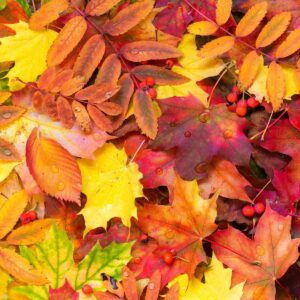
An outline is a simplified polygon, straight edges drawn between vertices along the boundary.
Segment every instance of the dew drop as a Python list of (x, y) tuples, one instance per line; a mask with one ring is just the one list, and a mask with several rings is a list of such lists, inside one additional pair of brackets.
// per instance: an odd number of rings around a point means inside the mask
[(192, 135), (190, 131), (186, 131), (184, 134), (185, 137), (188, 138), (192, 136), (190, 135)]
[(232, 138), (233, 134), (232, 130), (228, 129), (226, 129), (223, 133), (224, 138), (228, 139), (231, 138)]
[(58, 173), (59, 172), (59, 168), (57, 166), (53, 165), (51, 167), (51, 171), (54, 173)]
[(12, 155), (12, 151), (7, 148), (4, 148), (2, 152), (3, 152), (3, 154), (7, 156), (11, 156)]
[(165, 233), (165, 237), (168, 239), (173, 239), (175, 235), (175, 232), (172, 230), (167, 230)]
[(57, 185), (57, 189), (60, 191), (63, 191), (65, 188), (65, 184), (63, 182), (59, 182)]
[(209, 120), (210, 116), (209, 112), (203, 112), (203, 113), (199, 115), (199, 121), (203, 123), (207, 123)]
[(263, 256), (265, 253), (265, 249), (261, 246), (257, 246), (256, 248), (256, 252), (258, 256)]
[(130, 274), (126, 271), (123, 273), (124, 277), (128, 277), (129, 275)]
[(139, 52), (139, 50), (135, 48), (134, 47), (131, 51), (132, 54), (138, 54)]
[(2, 117), (5, 119), (9, 119), (12, 115), (12, 113), (8, 112), (6, 112), (2, 114)]
[(163, 173), (163, 169), (159, 167), (160, 168), (156, 168), (155, 173), (158, 175), (162, 175)]
[(105, 98), (107, 99), (111, 97), (112, 96), (112, 92), (110, 91), (109, 91), (105, 93)]
[(149, 289), (152, 290), (156, 287), (155, 286), (154, 283), (149, 283)]
[(140, 264), (142, 261), (141, 257), (137, 257), (135, 258), (134, 259), (134, 263), (136, 264)]

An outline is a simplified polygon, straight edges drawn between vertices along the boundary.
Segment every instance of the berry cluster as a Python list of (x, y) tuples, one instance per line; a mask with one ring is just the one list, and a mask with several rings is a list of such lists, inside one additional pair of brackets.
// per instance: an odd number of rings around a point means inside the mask
[(247, 111), (247, 107), (254, 109), (255, 108), (259, 105), (259, 101), (256, 100), (255, 97), (249, 97), (247, 100), (243, 99), (239, 99), (241, 92), (237, 86), (232, 87), (232, 92), (228, 94), (227, 99), (227, 101), (231, 104), (228, 108), (231, 112), (235, 112), (238, 116), (243, 117), (246, 115)]
[(242, 208), (242, 212), (244, 216), (250, 218), (254, 217), (255, 213), (259, 215), (261, 215), (265, 210), (265, 205), (263, 203), (259, 202), (260, 203), (256, 203), (253, 207), (252, 205), (247, 205)]
[(140, 88), (147, 92), (153, 100), (153, 98), (156, 98), (157, 94), (157, 92), (155, 88), (153, 88), (155, 81), (153, 77), (149, 76), (145, 78), (145, 80), (140, 83)]
[(21, 214), (20, 218), (22, 226), (23, 225), (27, 224), (37, 219), (37, 215), (36, 211), (32, 210), (22, 214)]

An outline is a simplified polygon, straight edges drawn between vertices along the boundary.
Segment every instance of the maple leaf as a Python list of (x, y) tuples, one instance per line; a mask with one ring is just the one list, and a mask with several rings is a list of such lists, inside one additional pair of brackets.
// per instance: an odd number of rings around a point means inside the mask
[(71, 286), (67, 280), (66, 280), (64, 284), (64, 285), (59, 288), (55, 289), (52, 289), (50, 286), (49, 295), (49, 299), (52, 300), (58, 300), (62, 299), (69, 300), (78, 300), (79, 298), (79, 293), (76, 292)]
[(119, 151), (112, 143), (107, 143), (95, 153), (95, 160), (80, 159), (78, 162), (81, 172), (83, 185), (82, 192), (87, 195), (87, 202), (84, 208), (79, 212), (84, 216), (86, 228), (85, 233), (94, 228), (99, 227), (106, 227), (109, 220), (114, 217), (120, 217), (126, 226), (130, 226), (130, 221), (131, 217), (136, 217), (135, 198), (143, 196), (142, 187), (139, 181), (143, 176), (138, 170), (138, 166), (133, 162), (127, 163), (127, 157), (124, 149)]
[(154, 205), (147, 204), (139, 208), (138, 214), (139, 225), (142, 230), (157, 241), (159, 246), (163, 249), (173, 249), (174, 253), (183, 259), (177, 259), (169, 269), (167, 273), (163, 272), (163, 285), (175, 276), (181, 273), (187, 273), (191, 278), (197, 265), (202, 261), (206, 261), (206, 256), (202, 244), (202, 240), (213, 232), (218, 227), (214, 222), (217, 214), (216, 209), (216, 201), (217, 195), (208, 200), (203, 200), (199, 195), (198, 185), (196, 181), (189, 182), (182, 181), (178, 176), (175, 181), (172, 202), (172, 206)]
[[(48, 50), (58, 34), (55, 31), (48, 29), (44, 31), (34, 31), (30, 29), (27, 23), (20, 21), (19, 23), (7, 25), (10, 28), (16, 31), (16, 35), (0, 38), (1, 43), (0, 50), (0, 62), (11, 61), (15, 61), (14, 67), (10, 69), (6, 76), (9, 80), (9, 84), (10, 90), (14, 91), (22, 88), (23, 84), (14, 79), (19, 78), (25, 82), (35, 81), (38, 75), (40, 75), (46, 68), (46, 58)], [(28, 66), (32, 66), (29, 69)]]
[(202, 90), (197, 84), (196, 82), (204, 79), (210, 77), (216, 76), (223, 70), (225, 65), (221, 59), (211, 58), (199, 58), (196, 44), (195, 39), (195, 35), (191, 34), (185, 34), (182, 39), (178, 46), (178, 50), (180, 50), (183, 54), (178, 60), (179, 66), (173, 66), (172, 71), (179, 74), (184, 76), (190, 79), (190, 81), (184, 84), (171, 86), (172, 85), (163, 86), (159, 86), (157, 90), (158, 94), (157, 98), (160, 99), (168, 98), (176, 96), (181, 97), (187, 96), (191, 94), (198, 98), (202, 103), (206, 105), (207, 101), (207, 93)]
[(228, 268), (226, 269), (224, 268), (222, 263), (218, 260), (214, 254), (213, 254), (211, 262), (204, 274), (205, 280), (205, 284), (195, 277), (188, 281), (188, 276), (185, 274), (179, 276), (168, 283), (168, 287), (172, 286), (177, 282), (179, 283), (181, 292), (180, 295), (179, 300), (206, 299), (239, 300), (243, 293), (243, 289), (244, 283), (241, 283), (231, 288), (231, 284), (232, 270)]
[(291, 216), (284, 217), (280, 215), (267, 206), (265, 213), (258, 222), (254, 239), (250, 239), (238, 230), (230, 226), (225, 230), (219, 230), (212, 235), (213, 245), (213, 249), (219, 260), (232, 269), (235, 283), (246, 280), (242, 299), (275, 299), (275, 280), (283, 276), (287, 270), (299, 257), (298, 248), (300, 243), (300, 239), (291, 239), (290, 233), (291, 223)]
[[(10, 295), (12, 298), (13, 299), (32, 299), (47, 300), (49, 299), (48, 294), (48, 290), (47, 286), (40, 286), (28, 285), (26, 286), (19, 286), (13, 287), (11, 291), (10, 290)], [(12, 290), (12, 295), (11, 293)], [(14, 294), (14, 298), (13, 296)]]
[(182, 178), (190, 180), (195, 178), (200, 179), (206, 176), (206, 169), (211, 159), (215, 156), (219, 156), (234, 163), (234, 164), (247, 166), (249, 162), (252, 147), (243, 132), (247, 125), (247, 121), (229, 112), (225, 104), (219, 104), (207, 109), (196, 99), (191, 96), (187, 98), (175, 98), (160, 100), (159, 104), (162, 111), (162, 116), (159, 120), (159, 132), (152, 144), (152, 148), (157, 149), (169, 150), (173, 148), (177, 149), (176, 155), (175, 168)]

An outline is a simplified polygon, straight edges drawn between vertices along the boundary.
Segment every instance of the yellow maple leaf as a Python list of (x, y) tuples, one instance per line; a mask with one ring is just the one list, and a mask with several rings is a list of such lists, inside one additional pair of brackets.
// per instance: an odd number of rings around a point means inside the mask
[(187, 96), (191, 93), (200, 100), (203, 104), (207, 105), (207, 93), (200, 88), (197, 84), (197, 82), (206, 78), (215, 76), (219, 74), (225, 67), (225, 63), (221, 59), (217, 58), (200, 58), (198, 52), (195, 40), (195, 35), (191, 34), (185, 34), (182, 40), (178, 46), (178, 49), (184, 54), (178, 59), (178, 63), (182, 66), (173, 66), (172, 71), (185, 76), (191, 80), (186, 83), (181, 85), (171, 86), (159, 86), (157, 90), (158, 90), (158, 94), (157, 98), (160, 99), (176, 96), (178, 97)]
[(215, 255), (213, 254), (212, 260), (210, 265), (208, 269), (204, 274), (205, 278), (205, 283), (203, 283), (198, 279), (194, 276), (189, 282), (187, 274), (181, 275), (173, 279), (168, 285), (169, 288), (177, 282), (178, 282), (180, 287), (180, 293), (179, 300), (195, 300), (202, 299), (235, 300), (239, 300), (243, 294), (243, 290), (244, 282), (237, 285), (231, 288), (231, 284), (232, 270), (228, 268), (224, 268), (222, 263), (218, 261)]
[(9, 87), (11, 91), (14, 91), (22, 88), (24, 85), (14, 79), (19, 78), (26, 82), (35, 81), (37, 77), (47, 68), (46, 59), (48, 50), (57, 36), (56, 32), (49, 29), (41, 31), (34, 31), (30, 29), (28, 23), (21, 21), (19, 23), (13, 24), (5, 24), (15, 31), (16, 35), (0, 38), (1, 45), (0, 48), (0, 62), (10, 61), (14, 61), (14, 67), (10, 69), (6, 76), (9, 80)]
[(78, 162), (82, 176), (82, 191), (87, 197), (87, 202), (85, 206), (80, 212), (84, 217), (86, 228), (85, 233), (94, 228), (99, 227), (106, 227), (109, 220), (114, 217), (120, 217), (126, 226), (130, 226), (130, 221), (131, 217), (136, 217), (137, 211), (135, 204), (135, 198), (143, 196), (142, 186), (139, 181), (142, 177), (137, 164), (133, 162), (127, 164), (127, 156), (124, 149), (118, 150), (112, 143), (107, 143), (100, 149), (95, 152), (95, 160), (79, 159)]

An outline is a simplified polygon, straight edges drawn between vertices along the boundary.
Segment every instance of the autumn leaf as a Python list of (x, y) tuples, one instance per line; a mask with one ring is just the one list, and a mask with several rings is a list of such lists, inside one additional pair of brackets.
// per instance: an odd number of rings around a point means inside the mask
[(13, 162), (20, 161), (20, 157), (15, 147), (11, 144), (4, 140), (0, 138), (0, 161), (7, 162)]
[(217, 24), (207, 21), (201, 21), (193, 23), (192, 24), (188, 26), (188, 30), (190, 34), (191, 33), (195, 35), (202, 35), (200, 36), (210, 35), (214, 34), (218, 29), (218, 28)]
[(120, 0), (92, 0), (88, 2), (88, 3), (85, 10), (86, 13), (92, 16), (99, 16), (107, 12), (116, 5), (119, 1)]
[(221, 55), (227, 52), (232, 49), (235, 43), (235, 41), (234, 37), (228, 36), (223, 36), (225, 37), (220, 37), (215, 39), (210, 42), (207, 43), (200, 49), (199, 54), (200, 58), (207, 58), (216, 57)]
[(299, 40), (300, 34), (300, 29), (295, 29), (297, 30), (292, 31), (285, 40), (285, 41), (280, 44), (276, 51), (276, 58), (284, 58), (296, 52), (299, 48), (300, 47), (297, 42)]
[(95, 153), (95, 160), (79, 159), (78, 163), (81, 171), (83, 186), (81, 191), (87, 195), (87, 202), (80, 213), (84, 216), (86, 228), (85, 233), (96, 227), (107, 227), (107, 222), (114, 217), (120, 217), (126, 226), (130, 226), (130, 221), (131, 217), (136, 217), (135, 198), (143, 196), (142, 187), (139, 181), (142, 177), (137, 166), (134, 162), (127, 163), (127, 157), (124, 150), (119, 150), (112, 144), (108, 143)]
[[(17, 299), (24, 300), (31, 299), (48, 300), (48, 290), (47, 286), (40, 286), (28, 285), (26, 286), (17, 286), (11, 289), (10, 296), (11, 294), (12, 299)], [(14, 298), (14, 295), (16, 295), (16, 298)], [(23, 295), (24, 297), (24, 298), (22, 297)]]
[(219, 0), (217, 1), (216, 12), (216, 21), (218, 25), (224, 25), (228, 20), (230, 18), (232, 6), (232, 0)]
[[(55, 31), (49, 29), (42, 31), (34, 31), (30, 29), (27, 23), (20, 21), (19, 23), (6, 25), (10, 28), (16, 31), (16, 35), (0, 38), (1, 45), (0, 48), (0, 62), (11, 61), (15, 62), (14, 66), (9, 71), (6, 75), (9, 81), (9, 87), (11, 91), (20, 90), (24, 85), (15, 79), (19, 78), (25, 82), (35, 81), (40, 74), (46, 69), (46, 61), (47, 53), (51, 45), (58, 35)], [(31, 69), (27, 67), (31, 65)]]
[(69, 300), (67, 299), (78, 300), (79, 298), (79, 293), (78, 293), (72, 288), (67, 280), (66, 280), (64, 284), (64, 285), (59, 288), (55, 289), (52, 289), (50, 286), (49, 295), (49, 299), (52, 300), (57, 300), (64, 299)]

